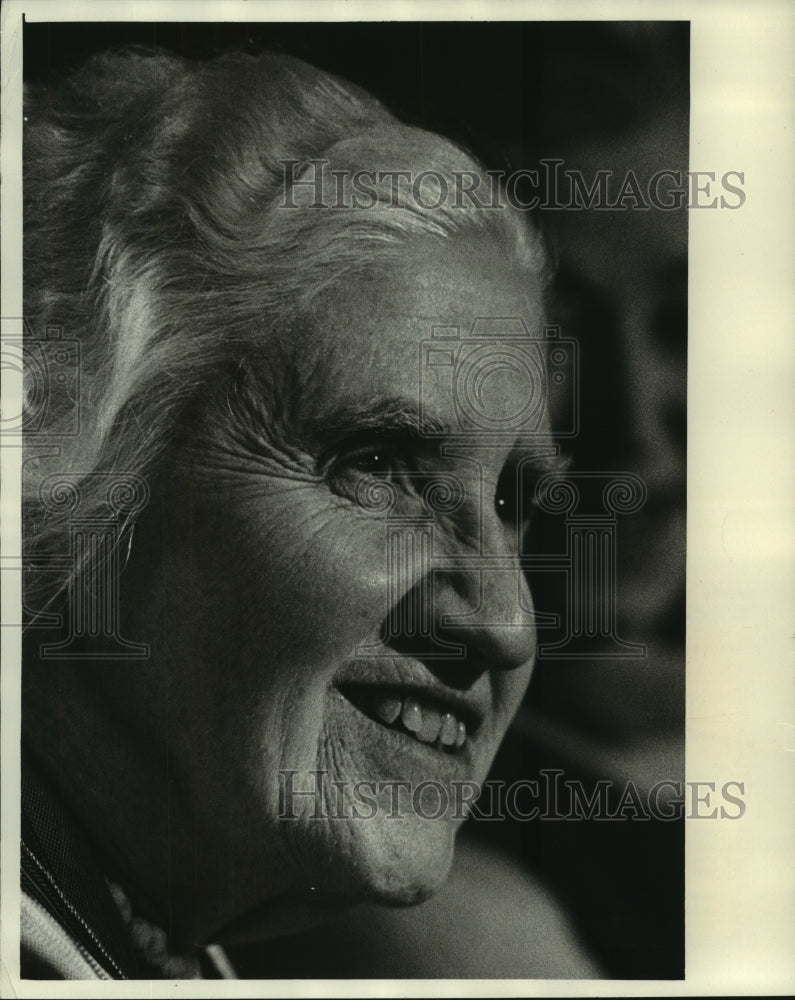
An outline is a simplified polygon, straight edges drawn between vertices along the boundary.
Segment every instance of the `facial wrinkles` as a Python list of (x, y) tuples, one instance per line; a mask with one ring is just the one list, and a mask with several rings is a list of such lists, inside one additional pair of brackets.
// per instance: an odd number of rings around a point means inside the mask
[[(379, 520), (358, 510), (349, 502), (334, 496), (320, 477), (300, 475), (269, 459), (260, 469), (267, 477), (267, 493), (270, 500), (287, 501), (288, 509), (281, 503), (281, 517), (269, 525), (267, 519), (259, 519), (260, 540), (265, 548), (283, 552), (285, 572), (283, 580), (287, 587), (300, 584), (301, 566), (314, 563), (326, 571), (332, 558), (330, 553), (324, 564), (323, 553), (331, 536), (339, 543), (344, 537), (361, 545), (363, 532), (370, 530), (376, 549), (381, 530)], [(459, 453), (440, 461), (440, 469), (453, 468), (465, 483), (465, 502), (461, 510), (454, 515), (436, 518), (437, 539), (448, 538), (448, 546), (470, 549), (476, 554), (489, 552), (502, 553), (505, 547), (505, 533), (510, 531), (515, 536), (515, 527), (502, 522), (493, 507), (495, 489), (504, 467), (502, 454), (483, 455), (480, 462), (465, 458), (466, 450), (459, 447)], [(265, 487), (261, 481), (252, 483), (249, 476), (233, 477), (239, 488), (249, 492), (254, 502)], [(282, 528), (289, 524), (289, 537), (285, 539)], [(360, 580), (360, 591), (369, 590), (364, 580)], [(405, 509), (410, 511), (411, 503), (404, 497)]]
[[(318, 550), (322, 552), (332, 532), (337, 541), (347, 536), (351, 542), (363, 543), (362, 533), (369, 531), (377, 546), (381, 536), (383, 520), (363, 513), (348, 501), (333, 497), (323, 485), (320, 495), (314, 488), (307, 489), (303, 507), (299, 506), (289, 514), (289, 524), (295, 547), (289, 546), (289, 558), (285, 562), (286, 568), (285, 585), (291, 585), (294, 577), (300, 577), (299, 566), (318, 561)], [(456, 541), (455, 549), (463, 545), (479, 554), (482, 543), (491, 552), (502, 553), (505, 549), (504, 533), (509, 532), (516, 538), (516, 526), (501, 523), (496, 511), (492, 509), (496, 484), (503, 470), (500, 466), (503, 455), (490, 456), (489, 463), (466, 463), (463, 471), (455, 461), (453, 466), (465, 481), (466, 500), (463, 510), (457, 516), (437, 517), (438, 537)], [(363, 592), (370, 590), (362, 578), (359, 588)], [(407, 500), (406, 509), (411, 509)]]
[[(372, 333), (363, 343), (360, 337), (355, 346), (354, 364), (341, 365), (345, 354), (333, 337), (329, 345), (320, 333), (314, 338), (301, 338), (295, 347), (303, 362), (300, 377), (294, 374), (290, 384), (301, 387), (298, 396), (292, 400), (292, 419), (299, 424), (301, 412), (318, 413), (318, 408), (333, 392), (332, 386), (339, 392), (343, 386), (351, 382), (352, 372), (360, 377), (376, 368), (384, 369), (386, 362), (395, 363), (394, 350), (383, 350), (380, 339)], [(456, 517), (437, 517), (437, 528), (458, 544), (476, 550), (480, 544), (484, 519), (491, 525), (496, 522), (503, 533), (498, 517), (491, 509), (495, 487), (502, 470), (498, 468), (485, 477), (482, 486), (477, 475), (471, 473), (472, 463), (471, 459), (469, 465), (461, 469), (462, 461), (452, 463), (452, 467), (466, 480), (466, 503)], [(334, 530), (345, 531), (342, 513), (355, 514), (356, 507), (336, 497), (333, 502), (341, 517)], [(412, 501), (401, 490), (400, 497), (401, 509), (410, 510)], [(344, 307), (335, 317), (335, 324), (344, 327), (347, 320)], [(357, 529), (365, 530), (371, 518), (367, 516), (367, 521), (357, 518)], [(451, 469), (450, 461), (444, 459), (439, 466), (441, 472)], [(307, 485), (327, 486), (321, 481), (307, 478)], [(291, 428), (287, 435), (297, 437), (295, 428)], [(311, 523), (311, 517), (305, 517), (302, 524)], [(324, 525), (333, 524), (330, 514)], [(291, 369), (295, 374), (294, 358), (291, 358)], [(318, 538), (324, 522), (319, 522)], [(390, 316), (389, 324), (398, 320)], [(284, 446), (280, 441), (279, 450), (284, 451)], [(429, 470), (428, 477), (432, 478), (433, 470)], [(474, 465), (479, 468), (481, 463), (475, 461)], [(301, 448), (309, 448), (303, 442)]]
[(216, 427), (228, 440), (250, 456), (254, 456), (271, 470), (278, 469), (305, 476), (313, 471), (309, 457), (300, 446), (294, 431), (297, 398), (292, 388), (298, 382), (281, 350), (274, 353), (283, 367), (277, 376), (272, 373), (273, 360), (269, 357), (243, 358), (225, 392), (225, 407), (216, 406)]

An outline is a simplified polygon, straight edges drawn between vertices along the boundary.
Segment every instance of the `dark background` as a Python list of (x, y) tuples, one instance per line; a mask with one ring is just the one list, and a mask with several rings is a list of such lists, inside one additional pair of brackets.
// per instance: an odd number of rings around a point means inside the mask
[[(623, 639), (647, 644), (648, 657), (629, 661), (581, 659), (540, 662), (525, 704), (496, 762), (493, 775), (507, 781), (536, 775), (541, 767), (562, 768), (569, 779), (635, 781), (642, 792), (660, 780), (684, 780), (684, 572), (687, 295), (687, 212), (552, 212), (536, 220), (545, 233), (557, 270), (549, 316), (581, 345), (581, 431), (569, 447), (577, 470), (634, 471), (649, 485), (649, 499), (641, 512), (619, 524), (619, 629)], [(24, 39), (25, 80), (46, 83), (100, 48), (131, 43), (162, 46), (189, 57), (206, 58), (230, 49), (286, 51), (355, 82), (382, 99), (400, 118), (452, 137), (493, 169), (537, 168), (540, 157), (558, 157), (590, 178), (599, 167), (646, 176), (656, 170), (688, 168), (689, 24), (675, 22), (560, 22), (556, 23), (100, 24), (26, 24)], [(623, 821), (471, 824), (470, 835), (513, 857), (562, 899), (582, 938), (611, 978), (676, 978), (684, 975), (684, 823)], [(376, 952), (365, 948), (354, 954), (325, 929), (274, 944), (236, 949), (232, 957), (243, 976), (390, 976), (386, 930)], [(533, 580), (537, 608), (553, 611), (563, 601), (560, 579)], [(419, 954), (401, 973), (409, 978), (435, 974)]]

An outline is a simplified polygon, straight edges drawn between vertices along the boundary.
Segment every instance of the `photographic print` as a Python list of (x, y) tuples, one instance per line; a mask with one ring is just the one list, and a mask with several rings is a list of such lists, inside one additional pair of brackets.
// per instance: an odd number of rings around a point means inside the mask
[(22, 312), (4, 323), (4, 364), (20, 378), (20, 407), (2, 426), (20, 469), (19, 973), (22, 980), (560, 980), (577, 990), (611, 980), (681, 985), (685, 979), (685, 828), (744, 830), (750, 789), (740, 771), (685, 772), (688, 550), (689, 226), (694, 215), (741, 219), (750, 193), (743, 162), (697, 163), (691, 148), (691, 20), (519, 20), (365, 20), (245, 19), (148, 19), (144, 3), (133, 20), (27, 20), (22, 29)]

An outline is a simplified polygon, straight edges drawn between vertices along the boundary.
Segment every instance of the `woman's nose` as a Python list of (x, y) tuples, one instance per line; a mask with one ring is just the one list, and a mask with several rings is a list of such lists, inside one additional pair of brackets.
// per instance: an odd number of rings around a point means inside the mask
[(528, 583), (519, 558), (519, 534), (516, 526), (489, 512), (482, 517), (477, 545), (464, 544), (449, 548), (449, 557), (439, 560), (440, 566), (435, 570), (432, 590), (435, 633), (443, 642), (456, 643), (464, 647), (464, 655), (470, 667), (506, 670), (517, 668), (533, 660), (536, 652), (536, 636), (533, 603)]

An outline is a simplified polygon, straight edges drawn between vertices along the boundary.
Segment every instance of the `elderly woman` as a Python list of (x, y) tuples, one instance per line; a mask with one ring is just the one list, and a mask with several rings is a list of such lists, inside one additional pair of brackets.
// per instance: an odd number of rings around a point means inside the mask
[[(552, 466), (542, 362), (533, 379), (499, 347), (501, 335), (542, 340), (544, 264), (539, 241), (518, 211), (465, 195), (486, 176), (467, 154), (441, 137), (402, 125), (367, 93), (289, 57), (228, 55), (196, 65), (158, 52), (125, 51), (96, 56), (61, 86), (29, 95), (25, 129), (25, 312), (48, 382), (26, 455), (27, 606), (36, 613), (25, 635), (22, 918), (23, 974), (47, 978), (232, 975), (219, 944), (293, 932), (363, 901), (404, 907), (425, 900), (445, 882), (465, 810), (454, 792), (483, 779), (530, 680), (535, 648), (531, 598), (518, 560), (530, 508), (527, 482)], [(461, 343), (470, 335), (486, 358), (463, 389), (455, 381)]]

